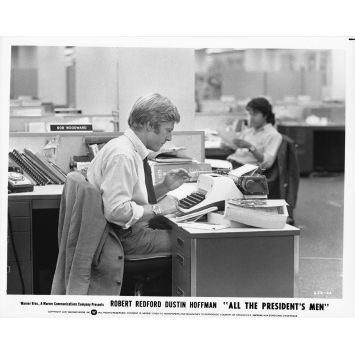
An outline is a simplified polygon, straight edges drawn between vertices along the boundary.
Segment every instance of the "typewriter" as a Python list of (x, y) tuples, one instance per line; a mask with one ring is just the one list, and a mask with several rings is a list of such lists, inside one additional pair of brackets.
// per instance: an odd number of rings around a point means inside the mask
[(187, 196), (179, 200), (178, 209), (180, 211), (180, 215), (196, 212), (206, 209), (210, 207), (217, 206), (219, 210), (224, 210), (225, 200), (235, 198), (243, 198), (243, 195), (238, 188), (233, 180), (229, 177), (213, 173), (208, 174), (203, 174), (199, 175), (197, 182), (196, 190)]
[(259, 174), (255, 176), (242, 176), (238, 178), (235, 182), (238, 188), (242, 193), (245, 199), (258, 199), (256, 198), (266, 199), (269, 192), (266, 177)]

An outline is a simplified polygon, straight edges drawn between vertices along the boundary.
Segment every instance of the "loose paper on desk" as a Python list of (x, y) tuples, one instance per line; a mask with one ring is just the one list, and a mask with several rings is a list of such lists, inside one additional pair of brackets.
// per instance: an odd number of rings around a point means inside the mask
[(274, 207), (287, 206), (287, 202), (283, 199), (235, 199), (231, 199), (227, 201), (229, 202), (227, 203), (241, 207), (250, 208), (270, 208)]
[(178, 223), (179, 226), (185, 228), (194, 229), (211, 231), (224, 229), (228, 228), (224, 225), (212, 224), (208, 223), (194, 222), (186, 222), (182, 223)]
[(246, 174), (251, 172), (253, 173), (259, 168), (257, 165), (249, 164), (244, 164), (244, 165), (233, 170), (229, 172), (229, 174), (238, 177), (240, 177)]
[(174, 216), (171, 217), (171, 221), (172, 220), (177, 223), (182, 222), (188, 222), (186, 221), (194, 222), (196, 221), (203, 216), (211, 212), (218, 210), (217, 206), (211, 206), (213, 207), (208, 207), (204, 209), (199, 210), (194, 212), (186, 213), (182, 215)]
[(224, 143), (232, 148), (236, 149), (239, 148), (235, 145), (234, 140), (236, 137), (236, 132), (231, 130), (222, 129), (218, 129), (218, 133)]

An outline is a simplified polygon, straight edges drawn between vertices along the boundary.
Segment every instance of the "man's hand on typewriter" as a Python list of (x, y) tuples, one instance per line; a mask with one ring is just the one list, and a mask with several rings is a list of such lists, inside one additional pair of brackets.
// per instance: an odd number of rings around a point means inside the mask
[(158, 204), (160, 206), (162, 214), (165, 215), (175, 213), (177, 210), (178, 203), (178, 199), (175, 197), (170, 195), (166, 195)]
[(189, 173), (185, 170), (185, 169), (182, 168), (178, 169), (174, 169), (168, 172), (165, 176), (163, 182), (166, 187), (167, 187), (168, 191), (172, 191), (180, 186), (184, 183), (189, 181), (191, 177)]

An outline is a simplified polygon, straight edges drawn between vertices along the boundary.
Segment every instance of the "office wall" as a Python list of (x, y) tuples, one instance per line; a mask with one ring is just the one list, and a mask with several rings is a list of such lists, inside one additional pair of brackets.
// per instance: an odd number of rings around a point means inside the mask
[(11, 70), (10, 99), (16, 99), (20, 96), (29, 96), (38, 97), (38, 73), (37, 69), (33, 68), (12, 68)]
[(251, 98), (256, 96), (265, 95), (266, 73), (259, 71), (250, 72), (242, 71), (231, 71), (230, 70), (222, 72), (222, 95), (233, 95), (236, 99), (240, 99)]
[[(315, 71), (304, 73), (303, 72), (302, 81), (302, 93), (309, 95), (310, 95), (313, 100), (317, 100), (321, 101), (324, 88), (322, 74), (322, 72), (318, 70), (319, 71)], [(346, 82), (343, 82), (343, 86), (344, 84)]]
[(38, 96), (38, 82), (37, 61), (38, 63), (37, 54), (37, 47), (33, 46), (13, 46), (11, 49), (11, 73), (10, 96), (12, 99), (24, 95), (28, 95), (36, 97)]
[[(181, 123), (176, 126), (176, 130), (188, 130), (193, 129), (194, 105), (194, 49), (156, 48), (125, 48), (103, 47), (75, 47), (75, 54), (76, 59), (75, 68), (75, 87), (76, 107), (82, 110), (86, 115), (110, 114), (119, 108), (120, 130), (124, 130), (127, 126), (127, 119), (133, 103), (138, 97), (151, 92), (158, 92), (168, 96), (178, 108), (181, 116)], [(38, 96), (45, 101), (51, 101), (56, 104), (66, 104), (67, 98), (66, 66), (65, 59), (65, 47), (48, 46), (30, 47), (22, 46), (14, 49), (13, 67), (29, 70), (29, 66), (34, 68), (38, 71), (36, 75), (39, 84), (35, 88), (34, 96)]]
[(62, 105), (66, 103), (66, 81), (65, 74), (64, 47), (56, 46), (13, 46), (12, 51), (11, 64), (12, 68), (11, 83), (11, 98), (16, 98), (20, 95), (30, 95), (39, 98), (44, 101), (51, 102)]
[(194, 49), (172, 49), (166, 48), (162, 49), (152, 48), (118, 48), (118, 90), (120, 122), (120, 130), (124, 130), (127, 126), (127, 119), (133, 103), (138, 97), (148, 93), (158, 92), (169, 97), (179, 110), (181, 117), (181, 122), (176, 126), (176, 130), (192, 130), (194, 125), (193, 119), (194, 115)]
[(345, 76), (346, 60), (345, 51), (337, 50), (333, 50), (331, 54), (332, 62), (331, 67), (332, 69), (331, 74), (330, 93), (330, 97), (335, 100), (345, 100)]
[(301, 83), (302, 79), (302, 73), (294, 71), (280, 71), (278, 72), (268, 72), (266, 75), (266, 84), (265, 95), (269, 96), (274, 100), (282, 100), (286, 94), (287, 95), (297, 96), (302, 94), (306, 94), (306, 92), (302, 91)]
[(83, 47), (76, 47), (76, 107), (82, 110), (83, 114), (111, 114), (113, 110), (117, 110), (118, 105), (117, 90), (117, 48)]
[(37, 46), (38, 74), (38, 95), (44, 102), (52, 102), (58, 105), (62, 105), (66, 104), (66, 79), (65, 66), (64, 47), (52, 46)]
[(37, 46), (12, 46), (11, 51), (11, 67), (14, 68), (19, 68), (23, 69), (30, 68), (37, 68)]

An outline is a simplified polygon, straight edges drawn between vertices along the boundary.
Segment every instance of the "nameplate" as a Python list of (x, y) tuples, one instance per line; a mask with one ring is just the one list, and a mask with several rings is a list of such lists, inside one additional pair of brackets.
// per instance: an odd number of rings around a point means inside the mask
[(50, 124), (50, 131), (53, 132), (76, 132), (89, 131), (93, 131), (93, 125), (91, 124)]

